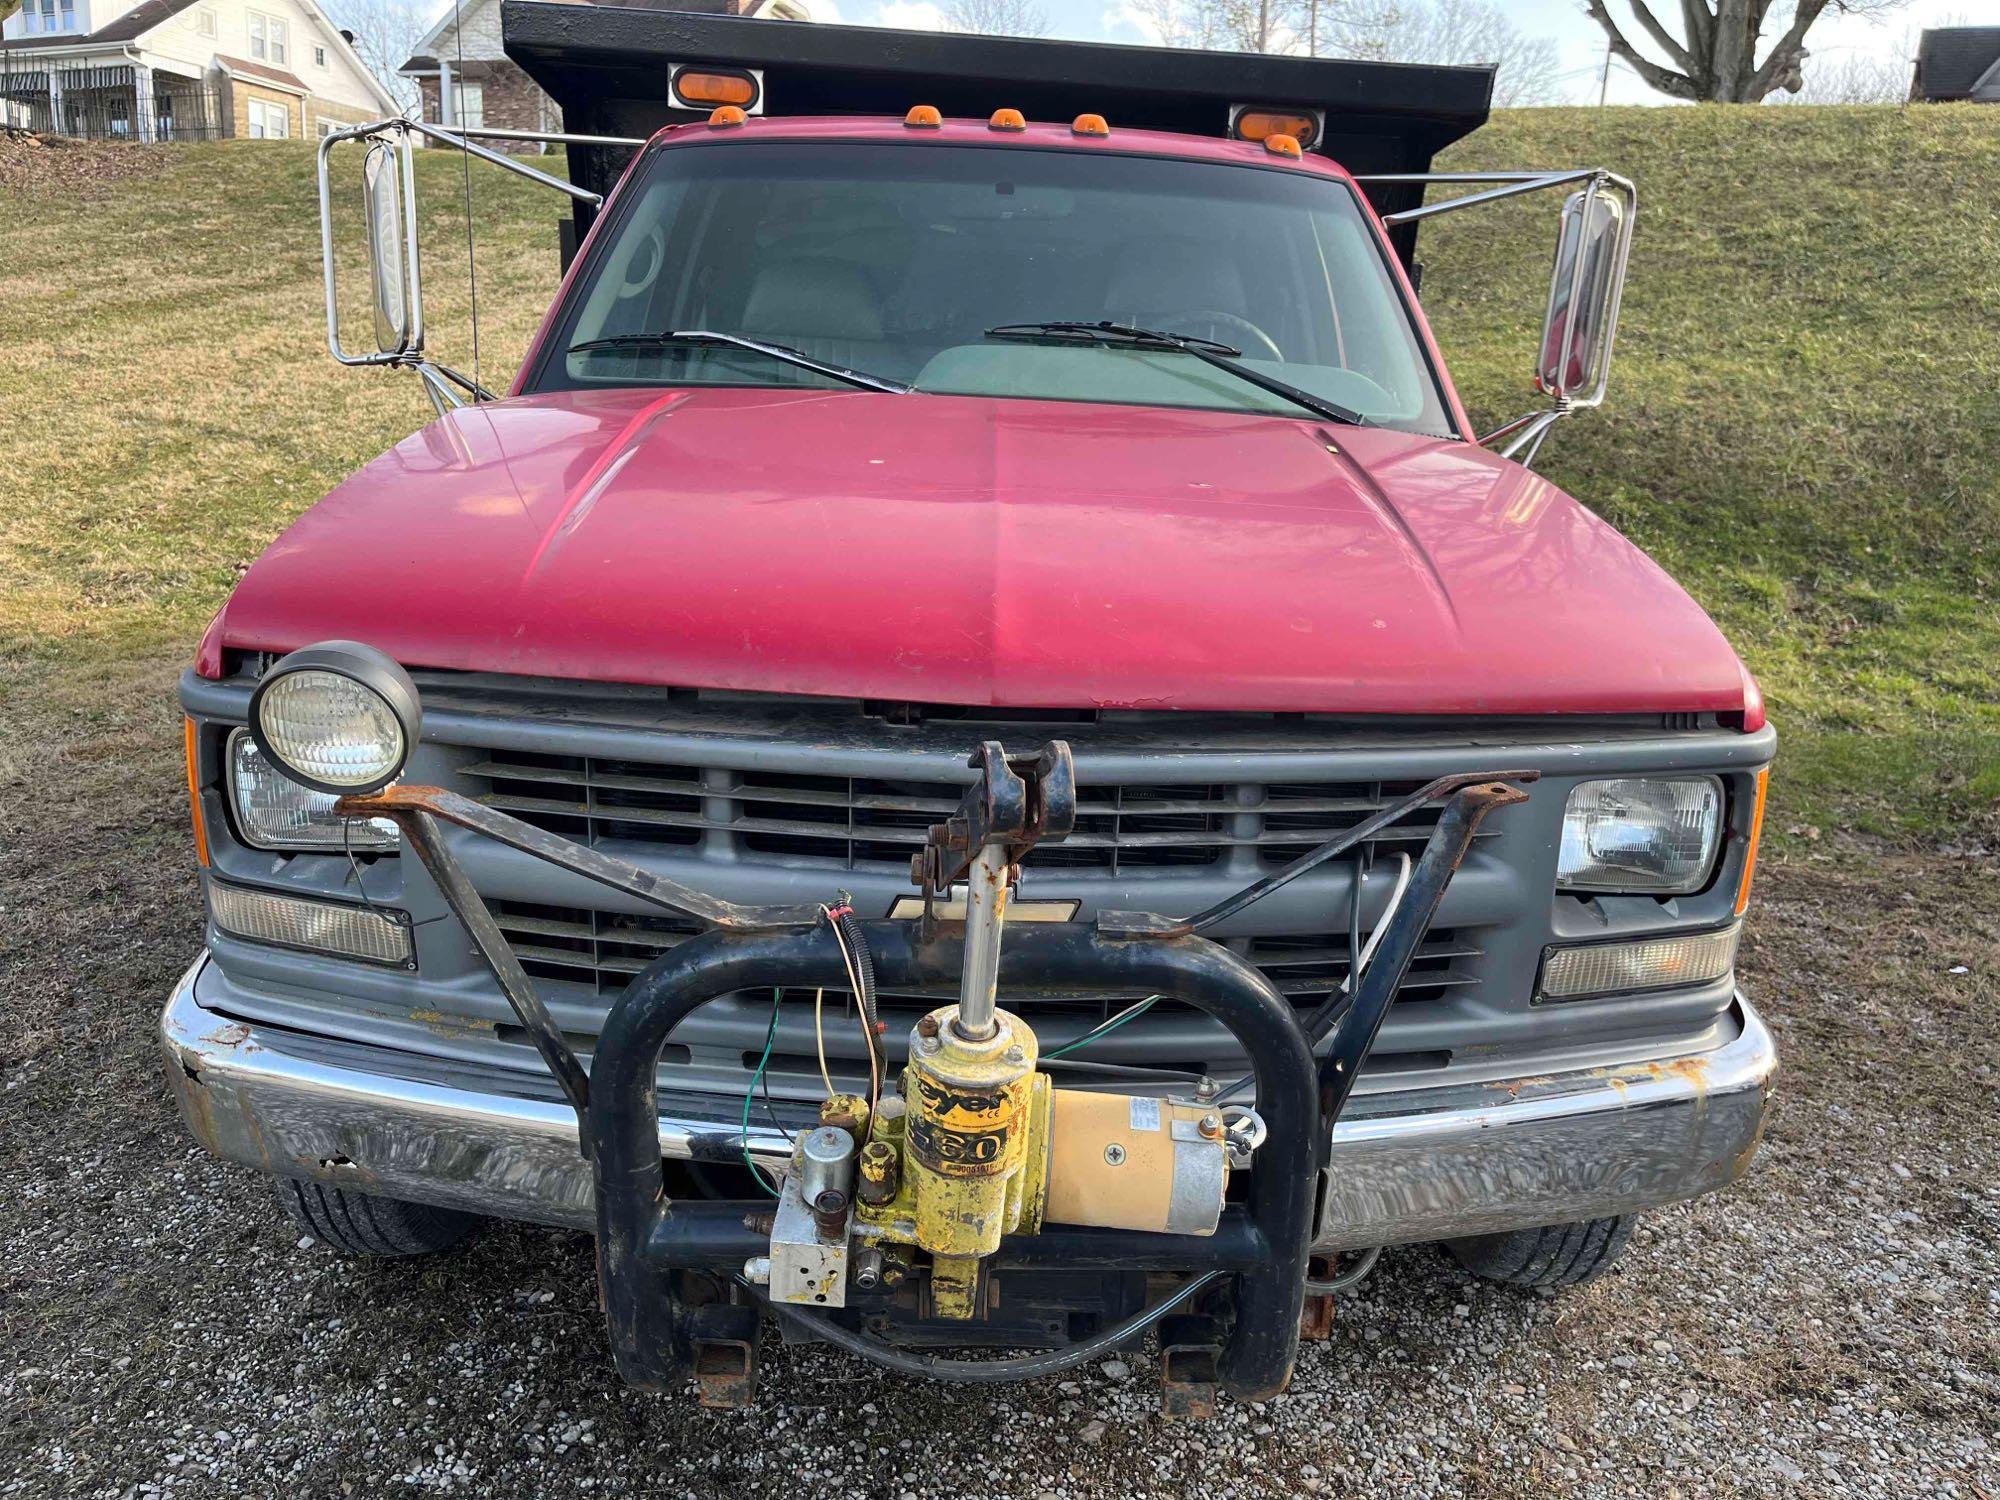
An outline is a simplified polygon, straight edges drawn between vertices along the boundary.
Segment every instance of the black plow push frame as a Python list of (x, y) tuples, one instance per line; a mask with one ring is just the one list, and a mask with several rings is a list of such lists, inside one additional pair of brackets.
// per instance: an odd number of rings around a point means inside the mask
[[(993, 1268), (1135, 1269), (1192, 1277), (1221, 1273), (1203, 1297), (1224, 1323), (1218, 1385), (1239, 1400), (1266, 1400), (1286, 1388), (1298, 1350), (1317, 1182), (1337, 1119), (1449, 884), (1488, 812), (1525, 800), (1534, 770), (1443, 776), (1208, 910), (1186, 918), (1104, 911), (1092, 922), (1011, 925), (999, 960), (999, 983), (1009, 995), (1151, 992), (1201, 1009), (1227, 1029), (1249, 1060), (1265, 1136), (1256, 1149), (1245, 1202), (1227, 1207), (1215, 1235), (1190, 1236), (1065, 1226), (1003, 1240)], [(579, 1143), (594, 1172), (599, 1288), (620, 1376), (639, 1389), (678, 1388), (694, 1366), (704, 1314), (684, 1296), (690, 1272), (728, 1283), (770, 1244), (755, 1224), (768, 1202), (670, 1199), (658, 1138), (657, 1075), (662, 1052), (679, 1023), (714, 998), (750, 988), (842, 988), (849, 982), (839, 944), (817, 905), (739, 907), (437, 787), (405, 786), (339, 802), (341, 814), (393, 819), (470, 936), (579, 1117)], [(441, 833), (445, 821), (702, 923), (707, 930), (655, 959), (616, 999), (586, 1068), (567, 1042)], [(1293, 1008), (1264, 974), (1201, 932), (1428, 803), (1445, 804), (1370, 963), (1334, 1025), (1322, 1057)], [(890, 989), (949, 988), (963, 970), (965, 925), (925, 917), (859, 923), (879, 984)], [(1012, 853), (1067, 828), (1061, 801), (1074, 795), (1073, 779), (1057, 773), (1035, 788), (1036, 824)], [(969, 764), (990, 768), (1009, 763), (998, 745), (985, 745)], [(1067, 771), (1068, 748), (1058, 743), (1044, 748), (1039, 763)], [(992, 788), (984, 781), (968, 790), (963, 808), (977, 816)]]

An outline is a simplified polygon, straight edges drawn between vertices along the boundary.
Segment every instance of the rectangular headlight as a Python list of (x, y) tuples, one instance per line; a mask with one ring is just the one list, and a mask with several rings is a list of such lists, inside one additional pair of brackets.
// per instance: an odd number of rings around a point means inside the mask
[(1538, 998), (1547, 1001), (1573, 1000), (1600, 995), (1698, 985), (1720, 979), (1733, 970), (1741, 924), (1718, 931), (1570, 947), (1550, 947), (1545, 953)]
[(1701, 889), (1709, 879), (1721, 834), (1723, 795), (1718, 777), (1641, 778), (1588, 781), (1575, 786), (1566, 802), (1556, 885), (1560, 890), (1659, 895), (1684, 894)]
[(211, 880), (209, 884), (209, 910), (219, 929), (246, 940), (408, 968), (414, 965), (412, 934), (406, 914), (231, 885)]
[(264, 755), (246, 729), (237, 728), (229, 738), (228, 779), (237, 828), (245, 843), (258, 849), (302, 851), (376, 851), (396, 848), (400, 839), (395, 825), (387, 819), (343, 819), (332, 812), (336, 796), (306, 788), (278, 771)]

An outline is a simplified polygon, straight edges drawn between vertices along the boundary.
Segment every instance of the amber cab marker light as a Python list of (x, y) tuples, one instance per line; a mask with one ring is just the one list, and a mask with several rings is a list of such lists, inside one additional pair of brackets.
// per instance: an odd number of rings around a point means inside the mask
[(190, 716), (184, 716), (184, 742), (187, 782), (190, 799), (192, 829), (199, 864), (206, 869), (210, 864), (210, 853), (205, 824), (199, 778), (199, 741), (196, 723)]
[(911, 108), (905, 116), (904, 123), (907, 128), (918, 129), (940, 129), (943, 123), (941, 113), (937, 107), (925, 104), (919, 104)]
[(708, 123), (711, 128), (729, 128), (743, 125), (747, 118), (745, 111), (740, 107), (733, 105), (725, 105), (713, 110)]
[(1026, 123), (1024, 116), (1018, 109), (1003, 108), (995, 111), (989, 119), (989, 128), (993, 130), (1014, 132), (1025, 131)]
[(1238, 115), (1234, 132), (1238, 138), (1247, 141), (1265, 141), (1277, 136), (1289, 136), (1295, 143), (1310, 144), (1316, 133), (1316, 122), (1311, 116), (1269, 111), (1245, 110)]
[(740, 74), (683, 71), (674, 78), (672, 87), (683, 103), (691, 105), (703, 104), (749, 106), (756, 98), (756, 84), (750, 76)]
[(1287, 134), (1273, 134), (1265, 137), (1263, 144), (1267, 152), (1297, 159), (1302, 157), (1302, 150), (1297, 139)]
[(1074, 135), (1083, 136), (1106, 137), (1110, 134), (1108, 124), (1102, 115), (1087, 113), (1076, 117), (1071, 127)]
[(1745, 860), (1734, 907), (1735, 913), (1740, 916), (1746, 911), (1750, 901), (1753, 880), (1757, 863), (1765, 812), (1770, 768), (1766, 767), (1756, 774), (1751, 826), (1748, 836)]

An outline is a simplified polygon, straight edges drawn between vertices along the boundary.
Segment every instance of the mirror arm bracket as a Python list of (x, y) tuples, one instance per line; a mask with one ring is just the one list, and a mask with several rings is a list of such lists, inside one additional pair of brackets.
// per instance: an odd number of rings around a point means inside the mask
[(1528, 413), (1476, 439), (1478, 446), (1490, 448), (1505, 439), (1512, 439), (1497, 451), (1501, 457), (1516, 461), (1524, 468), (1531, 468), (1545, 438), (1559, 420), (1574, 413), (1576, 407), (1566, 399), (1558, 401), (1554, 407)]
[[(474, 128), (460, 133), (403, 117), (389, 117), (329, 132), (318, 144), (316, 160), (328, 353), (342, 365), (415, 369), (440, 415), (465, 403), (460, 390), (478, 402), (496, 400), (495, 394), (456, 370), (429, 360), (425, 355), (413, 146), (420, 135), (558, 191), (578, 201), (600, 206), (604, 196), (538, 170), (467, 138), (479, 136), (510, 142), (571, 145), (643, 147), (645, 140), (635, 138)], [(407, 324), (400, 349), (350, 350), (341, 341), (330, 179), (330, 153), (344, 141), (381, 141), (401, 157), (397, 195), (401, 199), (402, 249), (407, 271)]]

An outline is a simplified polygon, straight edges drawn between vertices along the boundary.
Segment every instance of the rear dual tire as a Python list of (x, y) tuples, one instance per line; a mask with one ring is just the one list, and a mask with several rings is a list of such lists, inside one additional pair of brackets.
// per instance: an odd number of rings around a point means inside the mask
[(1483, 1279), (1526, 1288), (1556, 1288), (1582, 1284), (1602, 1274), (1626, 1249), (1638, 1216), (1629, 1214), (1573, 1223), (1464, 1238), (1445, 1242), (1445, 1248), (1462, 1267)]
[(324, 1184), (286, 1178), (274, 1181), (278, 1198), (295, 1224), (306, 1234), (344, 1256), (377, 1258), (400, 1258), (437, 1253), (453, 1248), (469, 1236), (480, 1222), (476, 1216), (456, 1210), (366, 1194)]

